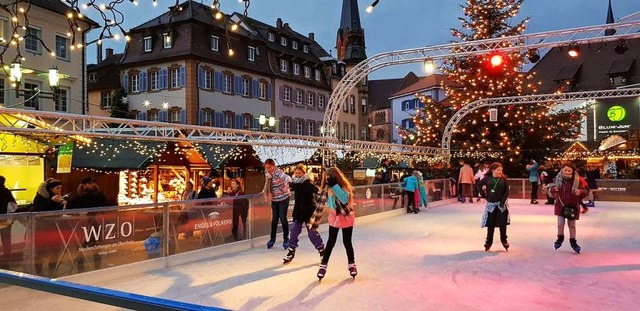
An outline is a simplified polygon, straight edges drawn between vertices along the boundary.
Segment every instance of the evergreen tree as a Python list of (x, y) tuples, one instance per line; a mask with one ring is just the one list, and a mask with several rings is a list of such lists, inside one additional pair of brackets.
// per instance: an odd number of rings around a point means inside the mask
[[(534, 104), (498, 106), (498, 122), (489, 122), (489, 108), (482, 108), (474, 111), (461, 120), (454, 131), (451, 143), (452, 154), (467, 154), (475, 160), (488, 159), (499, 160), (505, 164), (522, 162), (531, 158), (541, 160), (555, 150), (563, 147), (566, 141), (579, 137), (579, 126), (584, 110), (557, 110), (558, 103), (538, 103)], [(454, 113), (462, 107), (479, 99), (536, 94), (536, 84), (531, 82), (535, 73), (525, 73), (521, 70), (530, 51), (499, 52), (495, 51), (480, 55), (448, 59), (441, 69), (450, 79), (449, 85), (443, 85), (448, 97), (443, 103), (433, 103), (430, 98), (420, 98), (425, 105), (414, 116), (415, 129), (401, 129), (402, 140), (418, 145), (439, 147), (445, 126)], [(452, 29), (452, 34), (462, 42), (519, 35), (525, 30), (528, 18), (512, 26), (508, 23), (516, 16), (524, 0), (468, 0), (466, 5), (461, 5), (465, 17), (460, 19), (463, 29)], [(519, 171), (521, 167), (517, 164), (514, 168)]]
[(131, 114), (129, 111), (128, 103), (123, 100), (125, 94), (123, 90), (119, 89), (112, 95), (111, 104), (110, 116), (116, 118), (131, 118)]

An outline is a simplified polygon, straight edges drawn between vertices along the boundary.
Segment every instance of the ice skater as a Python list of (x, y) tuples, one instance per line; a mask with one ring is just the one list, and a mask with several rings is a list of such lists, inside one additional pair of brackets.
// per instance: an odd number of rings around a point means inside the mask
[[(290, 232), (288, 253), (283, 258), (283, 262), (287, 263), (293, 260), (298, 246), (299, 236), (301, 232), (303, 225), (308, 224), (316, 208), (316, 195), (319, 191), (318, 187), (311, 182), (305, 165), (301, 164), (296, 166), (294, 174), (290, 188), (294, 193), (293, 224)], [(322, 258), (324, 254), (324, 245), (321, 237), (317, 230), (312, 226), (306, 226), (309, 239)]]
[(326, 204), (329, 209), (329, 215), (328, 219), (329, 227), (329, 237), (325, 247), (325, 251), (316, 276), (321, 280), (325, 276), (329, 260), (337, 239), (338, 232), (342, 229), (343, 243), (348, 259), (348, 269), (351, 276), (355, 278), (357, 274), (357, 270), (352, 242), (352, 238), (355, 216), (353, 208), (353, 187), (341, 171), (335, 167), (331, 167), (325, 172), (321, 188), (328, 187), (327, 192), (327, 200)]
[(481, 227), (487, 227), (487, 234), (486, 241), (484, 245), (485, 251), (489, 251), (492, 245), (493, 241), (495, 227), (499, 227), (501, 244), (508, 252), (509, 246), (507, 239), (507, 227), (510, 223), (507, 201), (509, 193), (509, 187), (507, 178), (503, 173), (503, 165), (495, 161), (490, 167), (484, 178), (480, 182), (480, 188), (483, 191), (487, 201), (482, 219)]
[(271, 201), (272, 217), (270, 239), (267, 243), (268, 250), (274, 246), (276, 239), (278, 221), (280, 221), (282, 226), (284, 241), (282, 247), (287, 250), (289, 246), (288, 234), (289, 236), (289, 231), (287, 217), (287, 212), (291, 195), (289, 187), (289, 183), (291, 183), (291, 177), (278, 168), (277, 168), (273, 159), (267, 159), (264, 164), (265, 170), (265, 177), (266, 179), (264, 191), (266, 199)]
[[(556, 250), (560, 248), (564, 240), (564, 231), (565, 221), (569, 229), (570, 239), (570, 244), (573, 250), (579, 254), (582, 248), (577, 244), (576, 235), (576, 222), (580, 216), (580, 201), (587, 195), (588, 191), (581, 182), (576, 170), (576, 166), (571, 162), (565, 162), (560, 172), (553, 183), (549, 185), (549, 191), (556, 199), (554, 209), (554, 213), (557, 217), (557, 240), (553, 243)], [(569, 212), (571, 208), (575, 209), (573, 213)], [(563, 212), (566, 208), (568, 213)]]
[(415, 205), (416, 209), (423, 208), (427, 209), (428, 205), (428, 201), (427, 192), (425, 184), (423, 177), (423, 174), (419, 171), (415, 170), (412, 174), (416, 177), (418, 184), (418, 186), (415, 192), (414, 199), (415, 197)]

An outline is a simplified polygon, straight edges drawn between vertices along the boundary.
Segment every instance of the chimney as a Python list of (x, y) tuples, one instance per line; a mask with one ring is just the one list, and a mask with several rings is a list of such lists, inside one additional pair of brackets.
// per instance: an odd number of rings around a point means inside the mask
[(276, 22), (276, 27), (277, 29), (281, 29), (283, 25), (282, 19), (280, 18), (278, 18)]
[(104, 58), (108, 58), (112, 56), (113, 56), (113, 51), (115, 51), (111, 48), (107, 48), (106, 51), (106, 57)]
[(96, 44), (97, 52), (97, 64), (101, 62), (102, 60), (102, 45), (100, 44)]
[(309, 33), (308, 37), (313, 43), (315, 40), (315, 36), (313, 32), (311, 32), (312, 33)]

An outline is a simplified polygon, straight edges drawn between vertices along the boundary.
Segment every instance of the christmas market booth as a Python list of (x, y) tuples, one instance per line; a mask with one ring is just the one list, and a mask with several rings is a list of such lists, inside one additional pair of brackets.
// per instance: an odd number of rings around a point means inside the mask
[(233, 179), (239, 180), (242, 188), (246, 194), (256, 194), (261, 192), (264, 186), (264, 174), (263, 163), (252, 146), (244, 145), (225, 145), (199, 144), (195, 147), (204, 157), (210, 166), (212, 170), (209, 176), (219, 180), (221, 185), (217, 194), (220, 197), (227, 192)]
[(6, 178), (5, 185), (12, 193), (18, 205), (25, 205), (33, 201), (39, 185), (44, 180), (45, 164), (45, 156), (52, 152), (48, 145), (37, 139), (6, 133), (0, 132), (0, 166), (0, 175)]

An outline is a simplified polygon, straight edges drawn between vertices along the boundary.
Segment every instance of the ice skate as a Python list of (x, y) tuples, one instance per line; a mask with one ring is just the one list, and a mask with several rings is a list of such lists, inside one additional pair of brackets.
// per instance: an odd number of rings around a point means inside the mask
[(578, 254), (580, 254), (581, 250), (581, 248), (577, 243), (576, 239), (574, 238), (570, 238), (570, 244), (573, 250)]
[(289, 247), (289, 240), (285, 240), (282, 245), (283, 247), (283, 249), (288, 249)]
[(357, 273), (357, 268), (355, 263), (352, 263), (348, 264), (348, 269), (351, 276), (355, 279), (356, 276), (358, 272)]
[(484, 247), (485, 251), (489, 251), (492, 245), (492, 240), (489, 240), (487, 239), (484, 245)]
[(558, 249), (561, 247), (564, 240), (564, 235), (559, 235), (558, 234), (557, 239), (554, 243), (554, 247), (556, 251)]
[(507, 240), (508, 239), (505, 239), (501, 240), (501, 242), (506, 251), (508, 252), (510, 244), (509, 246), (509, 244)]
[(290, 262), (294, 259), (295, 255), (295, 249), (291, 248), (288, 248), (288, 252), (283, 258), (283, 263), (285, 264)]
[(266, 245), (267, 249), (271, 249), (274, 246), (275, 242), (276, 241), (270, 240), (269, 240)]
[(320, 264), (319, 267), (319, 269), (317, 273), (317, 276), (320, 282), (323, 279), (326, 273), (327, 269), (327, 265), (325, 264)]
[(324, 250), (324, 246), (323, 246), (319, 249), (317, 249), (319, 254), (320, 258), (323, 258), (325, 249)]

